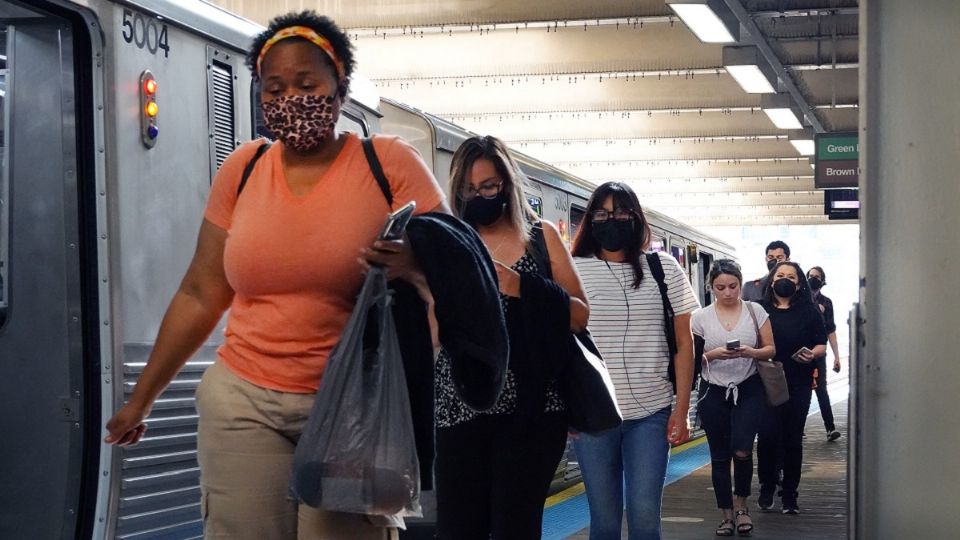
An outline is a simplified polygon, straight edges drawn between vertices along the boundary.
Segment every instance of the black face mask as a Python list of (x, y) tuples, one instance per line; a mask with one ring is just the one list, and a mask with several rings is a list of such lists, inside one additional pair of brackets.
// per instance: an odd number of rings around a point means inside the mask
[(463, 204), (462, 219), (472, 226), (480, 225), (483, 226), (489, 226), (498, 220), (503, 213), (506, 200), (502, 191), (496, 197), (489, 199), (477, 196)]
[(771, 259), (773, 260), (768, 260), (766, 264), (767, 264), (768, 271), (772, 271), (774, 268), (778, 263), (779, 262), (775, 259)]
[(808, 281), (810, 288), (814, 290), (819, 290), (822, 288), (823, 284), (820, 278), (814, 277), (810, 277)]
[(797, 287), (795, 283), (790, 280), (785, 278), (782, 278), (775, 281), (773, 285), (773, 289), (776, 294), (782, 298), (791, 298), (797, 291)]
[(612, 252), (619, 251), (623, 249), (629, 245), (633, 238), (633, 221), (621, 221), (610, 220), (600, 223), (593, 223), (592, 236), (600, 245), (604, 250)]

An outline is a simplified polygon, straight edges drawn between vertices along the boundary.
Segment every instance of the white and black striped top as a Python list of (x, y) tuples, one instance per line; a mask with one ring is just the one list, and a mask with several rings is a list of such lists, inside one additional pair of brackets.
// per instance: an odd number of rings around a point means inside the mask
[[(643, 418), (671, 405), (673, 397), (672, 387), (668, 378), (669, 351), (664, 330), (663, 307), (658, 287), (651, 273), (645, 257), (640, 257), (643, 276), (639, 289), (632, 288), (634, 276), (631, 264), (624, 262), (607, 262), (594, 258), (575, 258), (577, 270), (583, 282), (590, 306), (589, 328), (606, 363), (617, 392), (618, 402), (625, 420)], [(700, 307), (686, 274), (669, 254), (660, 252), (669, 299), (676, 315), (689, 313)]]

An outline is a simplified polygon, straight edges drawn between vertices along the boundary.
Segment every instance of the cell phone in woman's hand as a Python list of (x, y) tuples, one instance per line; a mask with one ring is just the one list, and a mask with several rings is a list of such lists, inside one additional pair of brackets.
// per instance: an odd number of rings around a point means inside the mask
[(807, 354), (811, 355), (813, 354), (812, 350), (804, 346), (802, 347), (793, 354), (791, 358), (798, 362), (803, 363), (811, 363), (812, 359), (809, 360), (803, 357)]
[(388, 217), (382, 230), (378, 238), (380, 240), (400, 240), (403, 236), (406, 227), (413, 215), (416, 205), (415, 201), (411, 201), (394, 212)]

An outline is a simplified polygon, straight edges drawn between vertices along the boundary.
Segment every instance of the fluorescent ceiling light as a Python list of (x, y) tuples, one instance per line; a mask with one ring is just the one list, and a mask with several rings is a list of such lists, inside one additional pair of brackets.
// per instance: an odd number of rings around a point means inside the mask
[(762, 56), (756, 46), (725, 46), (722, 51), (723, 64), (726, 70), (746, 92), (751, 93), (769, 94), (776, 93), (777, 78), (766, 59)]
[(801, 129), (802, 125), (799, 119), (791, 108), (765, 108), (764, 111), (775, 126), (780, 129)]
[(756, 65), (731, 65), (726, 67), (726, 70), (747, 93), (775, 93), (776, 90), (767, 78), (761, 71), (760, 67)]
[(802, 156), (811, 156), (815, 154), (815, 144), (813, 140), (807, 139), (796, 139), (789, 141)]
[(715, 11), (706, 3), (669, 3), (670, 6), (697, 37), (705, 43), (731, 43), (737, 40)]

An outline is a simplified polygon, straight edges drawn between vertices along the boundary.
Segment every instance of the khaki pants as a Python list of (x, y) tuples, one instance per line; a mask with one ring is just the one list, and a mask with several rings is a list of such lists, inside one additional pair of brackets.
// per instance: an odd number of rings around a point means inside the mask
[(198, 458), (201, 471), (201, 504), (205, 538), (268, 540), (390, 540), (398, 538), (396, 529), (374, 526), (366, 516), (326, 511), (299, 504), (288, 498), (288, 486), (294, 450), (314, 400), (314, 395), (279, 392), (259, 387), (241, 379), (217, 361), (205, 373), (197, 390), (196, 400), (199, 415)]

